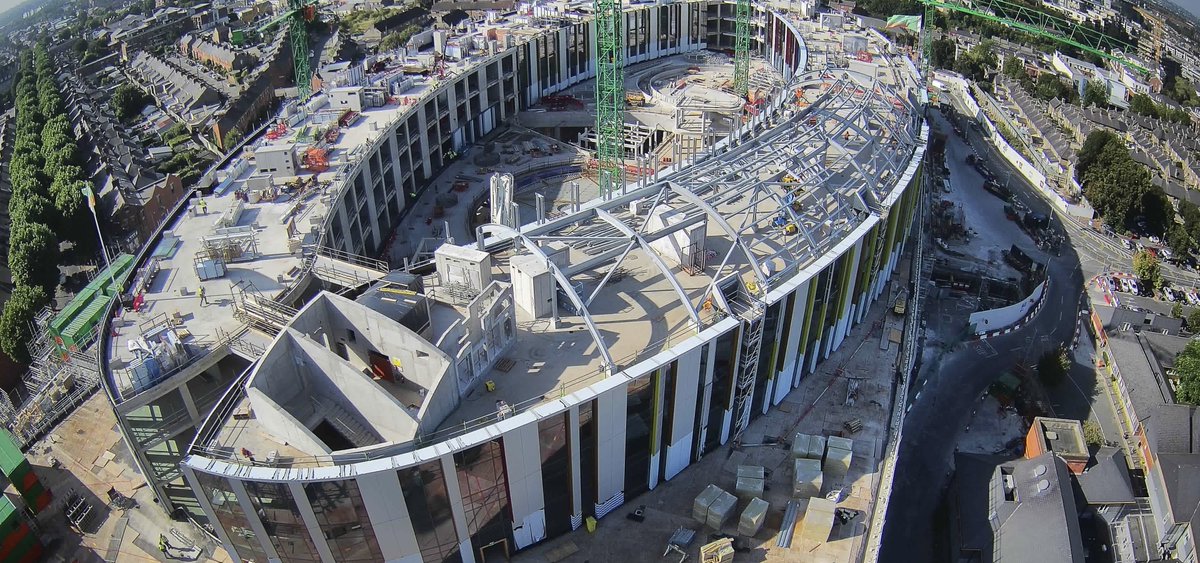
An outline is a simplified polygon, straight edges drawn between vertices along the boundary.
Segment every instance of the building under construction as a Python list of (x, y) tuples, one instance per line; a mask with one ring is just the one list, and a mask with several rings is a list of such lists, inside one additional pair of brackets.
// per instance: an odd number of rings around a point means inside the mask
[[(806, 36), (817, 24), (759, 6), (750, 16), (748, 98), (741, 98), (726, 50), (736, 50), (737, 6), (716, 1), (634, 6), (620, 11), (625, 95), (662, 115), (658, 128), (623, 110), (622, 142), (635, 141), (617, 160), (626, 173), (606, 178), (598, 129), (528, 122), (550, 95), (558, 113), (598, 113), (586, 86), (596, 77), (595, 20), (577, 4), (547, 4), (441, 38), (440, 71), (426, 76), (406, 72), (425, 55), (373, 63), (359, 81), (323, 90), (285, 107), (274, 127), (220, 171), (214, 190), (188, 198), (139, 254), (121, 295), (103, 314), (95, 356), (122, 433), (163, 508), (208, 523), (236, 561), (481, 560), (489, 553), (515, 551), (576, 528), (671, 478), (744, 431), (748, 423), (781, 402), (859, 323), (895, 270), (917, 199), (927, 133), (917, 70), (879, 34), (867, 31), (873, 66), (844, 69), (810, 65)], [(532, 177), (543, 183), (595, 182), (595, 191), (522, 205)], [(473, 211), (483, 202), (491, 208), (484, 221)]]

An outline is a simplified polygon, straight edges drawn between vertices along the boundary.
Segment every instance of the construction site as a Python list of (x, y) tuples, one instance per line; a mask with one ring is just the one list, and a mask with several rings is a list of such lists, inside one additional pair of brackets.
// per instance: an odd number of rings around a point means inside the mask
[[(902, 348), (910, 323), (891, 306), (906, 290), (906, 242), (917, 203), (927, 133), (916, 67), (881, 34), (844, 20), (735, 4), (699, 2), (623, 8), (601, 2), (590, 12), (520, 13), (504, 22), (458, 30), (434, 42), (462, 48), (463, 57), (438, 56), (438, 73), (412, 74), (413, 56), (372, 60), (361, 83), (332, 86), (286, 104), (277, 120), (216, 172), (214, 189), (187, 197), (147, 247), (115, 261), (105, 299), (82, 328), (66, 331), (35, 386), (41, 393), (78, 371), (70, 389), (104, 388), (127, 454), (60, 451), (85, 466), (123, 463), (146, 480), (136, 511), (156, 510), (201, 529), (234, 560), (491, 560), (527, 550), (531, 558), (586, 560), (589, 545), (622, 530), (647, 537), (637, 544), (722, 562), (760, 548), (788, 560), (856, 561), (868, 544), (890, 429), (896, 422), (895, 376), (910, 360)], [(43, 412), (51, 422), (70, 412), (65, 389)], [(47, 425), (14, 432), (29, 445), (47, 434)], [(604, 35), (617, 29), (669, 29), (673, 34)], [(595, 29), (601, 54), (577, 38)]]

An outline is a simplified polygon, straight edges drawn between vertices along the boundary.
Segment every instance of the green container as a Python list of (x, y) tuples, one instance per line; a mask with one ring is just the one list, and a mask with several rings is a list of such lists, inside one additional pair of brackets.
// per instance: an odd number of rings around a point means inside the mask
[(50, 324), (50, 328), (52, 333), (59, 336), (66, 327), (94, 298), (97, 292), (96, 288), (85, 288), (76, 295), (52, 320)]

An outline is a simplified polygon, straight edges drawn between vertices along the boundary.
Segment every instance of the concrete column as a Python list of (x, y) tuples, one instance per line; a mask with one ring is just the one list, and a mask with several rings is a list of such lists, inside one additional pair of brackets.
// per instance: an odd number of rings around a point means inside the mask
[(397, 472), (393, 470), (385, 470), (358, 476), (357, 481), (358, 487), (369, 517), (374, 534), (379, 544), (382, 556), (389, 561), (410, 561), (417, 563), (421, 561), (420, 551)]

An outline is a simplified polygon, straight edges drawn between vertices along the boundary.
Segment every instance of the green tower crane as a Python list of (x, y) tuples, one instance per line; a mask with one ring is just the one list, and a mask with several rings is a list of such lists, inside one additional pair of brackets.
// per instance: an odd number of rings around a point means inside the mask
[(736, 17), (734, 60), (734, 89), (736, 94), (743, 97), (747, 97), (749, 86), (749, 66), (751, 5), (750, 0), (737, 0), (735, 13)]
[(598, 182), (601, 198), (610, 198), (624, 183), (624, 118), (625, 102), (624, 79), (624, 43), (621, 29), (623, 16), (620, 0), (594, 0), (594, 9), (596, 16), (597, 41), (596, 78), (595, 84)]
[(288, 0), (288, 5), (286, 9), (275, 17), (257, 28), (259, 35), (263, 36), (276, 27), (287, 21), (294, 63), (295, 82), (299, 90), (299, 98), (304, 101), (311, 93), (311, 78), (310, 59), (306, 23), (315, 17), (316, 6), (320, 0)]
[(922, 70), (927, 79), (930, 75), (932, 37), (930, 32), (934, 14), (939, 8), (967, 14), (1074, 47), (1102, 58), (1114, 61), (1141, 74), (1148, 74), (1149, 70), (1122, 55), (1134, 51), (1133, 46), (1089, 28), (1078, 25), (1070, 21), (1018, 4), (1004, 0), (919, 0), (925, 7), (925, 11), (921, 34), (922, 60)]

